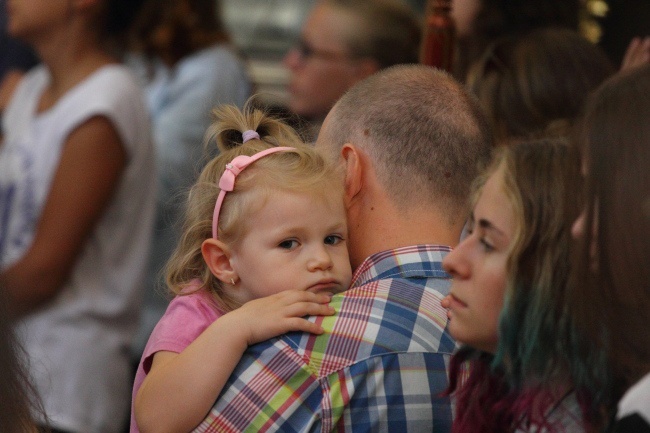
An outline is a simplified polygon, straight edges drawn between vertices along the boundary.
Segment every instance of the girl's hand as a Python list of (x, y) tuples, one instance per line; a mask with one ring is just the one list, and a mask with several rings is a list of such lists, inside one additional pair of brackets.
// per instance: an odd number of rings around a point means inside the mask
[(302, 317), (309, 315), (334, 315), (334, 309), (329, 306), (330, 295), (293, 290), (251, 301), (219, 318), (180, 353), (162, 351), (155, 353), (150, 371), (137, 394), (134, 407), (137, 424), (142, 432), (167, 432), (190, 431), (203, 419), (224, 386), (248, 346), (293, 330), (305, 331), (320, 334), (324, 329)]
[(290, 331), (303, 331), (318, 334), (323, 333), (323, 328), (317, 324), (309, 321), (303, 316), (331, 315), (335, 313), (333, 307), (329, 306), (330, 296), (326, 294), (318, 294), (305, 291), (288, 290), (270, 296), (250, 301), (239, 308), (223, 316), (220, 320), (228, 319), (232, 321), (233, 328), (241, 330), (248, 345), (263, 341)]

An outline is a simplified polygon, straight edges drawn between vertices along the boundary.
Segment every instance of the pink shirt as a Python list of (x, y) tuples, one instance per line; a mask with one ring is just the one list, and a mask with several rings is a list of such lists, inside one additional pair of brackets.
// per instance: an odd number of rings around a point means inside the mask
[(151, 367), (154, 354), (159, 351), (166, 351), (180, 353), (201, 334), (204, 330), (224, 313), (218, 308), (211, 294), (203, 288), (188, 295), (176, 296), (170, 303), (166, 311), (152, 332), (145, 348), (135, 376), (132, 397), (130, 433), (140, 433), (135, 421), (133, 406), (136, 395)]

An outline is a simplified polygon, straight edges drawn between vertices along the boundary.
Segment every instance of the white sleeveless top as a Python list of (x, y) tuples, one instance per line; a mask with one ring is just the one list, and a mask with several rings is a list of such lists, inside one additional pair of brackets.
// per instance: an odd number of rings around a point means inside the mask
[(155, 199), (155, 170), (149, 118), (141, 91), (135, 79), (123, 65), (109, 65), (100, 69), (66, 94), (50, 110), (36, 113), (41, 94), (51, 78), (42, 65), (28, 73), (17, 89), (2, 119), (4, 142), (0, 147), (0, 269), (5, 269), (20, 259), (30, 246), (67, 138), (74, 129), (93, 116), (104, 116), (112, 122), (122, 141), (127, 157), (127, 164), (113, 197), (89, 237), (64, 288), (43, 308), (23, 318), (18, 325), (19, 335), (29, 357), (31, 374), (53, 427), (64, 430), (91, 432), (117, 432), (128, 413), (131, 374), (128, 359), (128, 348), (136, 328), (142, 292), (142, 280), (148, 256)]

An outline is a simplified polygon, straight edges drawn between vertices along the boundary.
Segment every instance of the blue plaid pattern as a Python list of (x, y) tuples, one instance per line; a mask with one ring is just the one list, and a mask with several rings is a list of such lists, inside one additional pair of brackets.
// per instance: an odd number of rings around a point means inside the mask
[(331, 304), (338, 312), (334, 316), (310, 318), (323, 326), (325, 333), (319, 336), (295, 332), (253, 346), (248, 349), (208, 416), (195, 431), (200, 432), (326, 432), (447, 432), (451, 430), (452, 410), (449, 398), (440, 395), (448, 386), (447, 365), (456, 345), (446, 330), (447, 316), (439, 301), (448, 293), (450, 281), (441, 264), (443, 256), (451, 250), (447, 246), (419, 245), (379, 253), (367, 259), (356, 271), (349, 290), (333, 297)]

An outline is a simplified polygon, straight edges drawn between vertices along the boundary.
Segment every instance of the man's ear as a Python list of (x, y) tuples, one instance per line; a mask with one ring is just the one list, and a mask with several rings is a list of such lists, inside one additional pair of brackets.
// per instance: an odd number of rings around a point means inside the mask
[(231, 263), (231, 259), (232, 251), (226, 244), (216, 239), (211, 238), (203, 241), (201, 248), (203, 258), (212, 274), (225, 284), (234, 285), (239, 278)]
[(363, 185), (363, 160), (360, 149), (356, 146), (350, 143), (343, 144), (341, 151), (341, 157), (343, 161), (344, 169), (344, 196), (346, 207), (360, 192)]

